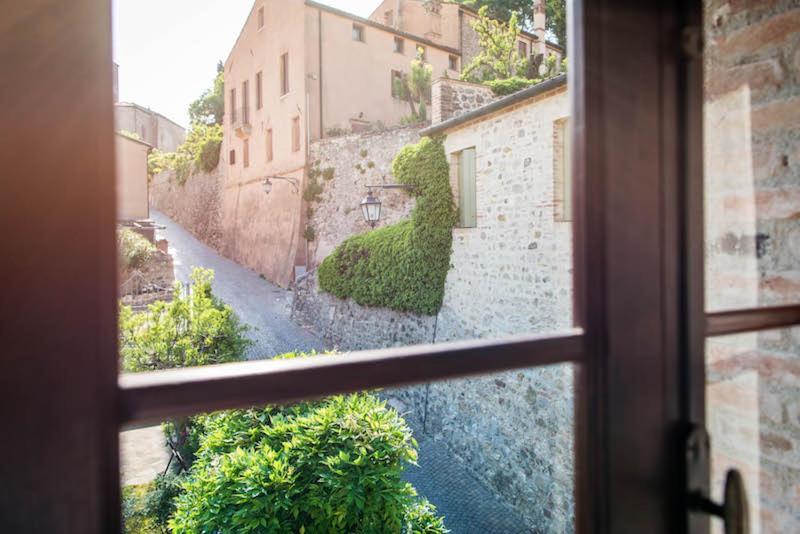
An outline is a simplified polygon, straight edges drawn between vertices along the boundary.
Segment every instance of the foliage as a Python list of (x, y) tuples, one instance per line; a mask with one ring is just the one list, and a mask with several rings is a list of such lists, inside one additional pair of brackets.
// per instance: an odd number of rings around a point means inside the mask
[(208, 125), (200, 123), (194, 123), (188, 131), (185, 142), (179, 146), (176, 152), (163, 152), (157, 149), (152, 150), (148, 160), (148, 170), (151, 175), (167, 170), (175, 171), (176, 178), (180, 184), (184, 184), (193, 171), (199, 171), (211, 172), (218, 166), (223, 135), (222, 126), (215, 124)]
[(416, 57), (410, 62), (410, 73), (401, 73), (400, 77), (394, 79), (394, 92), (402, 99), (408, 102), (411, 114), (400, 121), (404, 124), (412, 124), (427, 121), (427, 113), (425, 101), (429, 98), (433, 69), (431, 65), (426, 63), (423, 58), (423, 50), (419, 47)]
[(120, 259), (120, 263), (128, 268), (137, 269), (145, 265), (156, 251), (156, 247), (144, 237), (138, 233), (128, 228), (122, 228), (117, 231), (118, 252)]
[(184, 295), (182, 284), (176, 282), (172, 301), (152, 303), (144, 313), (134, 313), (130, 307), (122, 306), (120, 312), (120, 341), (121, 367), (128, 372), (147, 371), (221, 363), (244, 359), (244, 352), (251, 342), (244, 337), (246, 327), (242, 325), (231, 307), (222, 303), (210, 292), (214, 276), (212, 270), (195, 268), (191, 275), (192, 284), (189, 293)]
[(217, 74), (214, 80), (212, 87), (203, 92), (201, 96), (190, 104), (189, 109), (190, 122), (193, 124), (214, 125), (222, 125), (224, 112), (224, 65), (220, 60), (217, 65)]
[(329, 167), (324, 170), (320, 169), (320, 160), (316, 160), (309, 166), (307, 171), (308, 179), (302, 195), (303, 199), (309, 202), (317, 202), (319, 201), (324, 190), (324, 183), (320, 181), (321, 177), (326, 179), (326, 173), (330, 175), (333, 178), (334, 169)]
[[(460, 3), (476, 9), (486, 6), (490, 17), (502, 21), (508, 21), (513, 13), (517, 13), (521, 25), (526, 28), (532, 28), (533, 6), (533, 0), (456, 0)], [(566, 0), (545, 0), (546, 18), (546, 29), (555, 39), (557, 43), (566, 49), (567, 45), (566, 32)]]
[(329, 181), (333, 179), (334, 177), (335, 169), (332, 167), (326, 167), (326, 168), (322, 170), (322, 176), (324, 180)]
[[(441, 518), (436, 516), (434, 507), (416, 495), (415, 489), (401, 478), (406, 463), (416, 463), (417, 445), (406, 423), (398, 413), (372, 394), (360, 393), (287, 406), (226, 412), (205, 416), (197, 425), (202, 428), (201, 446), (182, 493), (176, 498), (176, 511), (168, 524), (174, 533), (224, 532), (416, 532), (433, 534), (446, 532)], [(297, 355), (289, 354), (280, 358), (290, 358)]]
[(528, 63), (527, 58), (520, 56), (517, 44), (520, 30), (517, 13), (512, 13), (507, 23), (496, 20), (489, 16), (487, 6), (482, 6), (479, 11), (478, 18), (471, 23), (478, 36), (481, 50), (463, 70), (461, 74), (461, 79), (475, 82), (507, 78), (524, 75), (527, 71)]
[(126, 137), (134, 140), (141, 141), (141, 137), (138, 133), (129, 131), (127, 130), (119, 130), (117, 133)]
[(410, 193), (418, 199), (409, 219), (348, 238), (323, 260), (318, 271), (320, 288), (341, 298), (351, 297), (359, 304), (432, 315), (441, 307), (451, 251), (452, 231), (456, 216), (449, 179), (449, 167), (441, 138), (424, 137), (418, 144), (406, 146), (393, 161), (392, 172), (398, 182), (414, 187)]
[(156, 534), (161, 532), (157, 525), (155, 520), (150, 514), (146, 504), (149, 493), (153, 490), (153, 484), (133, 485), (122, 487), (122, 517), (125, 534)]
[(304, 231), (303, 236), (306, 241), (311, 242), (315, 240), (316, 236), (316, 235), (315, 231), (313, 227), (309, 225), (308, 227), (307, 225)]
[(325, 129), (325, 137), (337, 137), (349, 134), (351, 132), (349, 129), (336, 126)]
[(510, 78), (486, 81), (485, 84), (491, 88), (495, 95), (502, 96), (511, 94), (537, 83), (537, 80), (520, 77), (512, 77)]

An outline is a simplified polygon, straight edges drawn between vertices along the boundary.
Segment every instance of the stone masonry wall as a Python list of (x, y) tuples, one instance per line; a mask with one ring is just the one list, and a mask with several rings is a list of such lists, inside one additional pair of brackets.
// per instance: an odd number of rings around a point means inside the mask
[(479, 108), (499, 98), (495, 95), (491, 89), (484, 85), (447, 78), (439, 78), (432, 83), (431, 123), (435, 124)]
[[(319, 170), (332, 169), (332, 179), (327, 180), (324, 173), (319, 179), (324, 188), (320, 201), (311, 204), (312, 214), (308, 223), (314, 229), (315, 239), (309, 246), (310, 259), (309, 267), (314, 268), (347, 237), (370, 229), (361, 213), (360, 202), (367, 194), (367, 185), (395, 182), (391, 174), (391, 165), (394, 158), (403, 147), (419, 140), (419, 127), (405, 127), (374, 133), (353, 134), (313, 141), (310, 147), (309, 159)], [(382, 202), (380, 226), (391, 224), (407, 217), (413, 205), (413, 200), (402, 190), (377, 190), (373, 192)]]
[[(800, 302), (800, 7), (796, 1), (753, 2), (705, 0), (706, 71), (705, 76), (706, 277), (706, 306), (713, 310), (743, 308)], [(709, 339), (707, 353), (707, 421), (712, 443), (712, 492), (719, 501), (726, 469), (734, 466), (742, 471), (748, 491), (752, 532), (799, 532), (800, 524), (800, 327)]]
[(178, 183), (172, 172), (166, 171), (154, 176), (150, 184), (150, 206), (167, 215), (211, 247), (220, 250), (222, 245), (221, 198), (222, 176), (218, 169), (211, 173), (200, 173), (190, 176), (183, 185)]
[[(314, 327), (342, 351), (465, 339), (488, 338), (524, 333), (551, 332), (571, 326), (571, 223), (557, 221), (554, 212), (553, 124), (567, 115), (568, 103), (565, 87), (447, 133), (446, 150), (454, 162), (460, 149), (476, 146), (478, 227), (454, 229), (452, 267), (446, 280), (444, 305), (437, 317), (420, 317), (384, 309), (364, 308), (320, 292), (313, 272), (297, 283), (293, 317)], [(572, 403), (572, 366), (563, 365), (435, 383), (386, 392), (410, 419), (422, 422), (423, 431), (446, 444), (473, 474), (515, 508), (537, 532), (566, 532), (573, 529)], [(315, 209), (314, 217), (326, 213), (327, 244), (351, 234), (351, 222), (342, 223), (341, 198), (355, 208), (363, 193), (363, 182), (356, 176), (339, 182)], [(327, 141), (326, 157), (339, 161), (364, 143), (359, 137)], [(453, 166), (452, 180), (457, 198), (457, 166)], [(394, 221), (405, 213), (408, 207), (392, 212)], [(361, 214), (349, 213), (358, 222)], [(317, 263), (325, 256), (318, 252)]]

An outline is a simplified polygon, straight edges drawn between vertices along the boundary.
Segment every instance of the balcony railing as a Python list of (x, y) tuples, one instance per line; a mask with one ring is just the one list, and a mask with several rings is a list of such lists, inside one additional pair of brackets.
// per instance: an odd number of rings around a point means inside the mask
[(242, 107), (235, 110), (235, 114), (233, 118), (233, 125), (234, 131), (238, 137), (243, 138), (249, 137), (251, 132), (250, 113), (249, 107)]

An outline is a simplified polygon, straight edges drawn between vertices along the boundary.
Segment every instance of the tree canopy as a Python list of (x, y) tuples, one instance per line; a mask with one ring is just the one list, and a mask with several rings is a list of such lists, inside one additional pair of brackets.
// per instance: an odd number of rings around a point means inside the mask
[[(508, 22), (511, 17), (512, 13), (517, 13), (519, 22), (523, 28), (528, 29), (532, 28), (533, 6), (533, 0), (457, 0), (462, 4), (477, 9), (486, 6), (490, 17), (503, 22)], [(566, 32), (566, 0), (546, 0), (546, 29), (554, 37), (558, 44), (566, 49), (567, 45)]]
[(217, 65), (217, 74), (214, 80), (212, 87), (203, 92), (204, 93), (189, 105), (189, 117), (192, 124), (199, 123), (207, 125), (221, 125), (223, 121), (224, 107), (224, 66), (221, 60)]

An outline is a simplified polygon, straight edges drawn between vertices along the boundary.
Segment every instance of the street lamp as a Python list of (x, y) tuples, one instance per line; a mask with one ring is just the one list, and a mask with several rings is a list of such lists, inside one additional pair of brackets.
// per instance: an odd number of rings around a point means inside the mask
[(297, 179), (292, 177), (273, 176), (271, 177), (266, 177), (262, 183), (262, 187), (265, 193), (265, 194), (269, 195), (272, 189), (273, 185), (272, 180), (282, 180), (287, 182), (291, 184), (293, 188), (293, 192), (296, 193), (299, 191), (298, 185), (299, 183)]
[(380, 218), (381, 204), (380, 200), (373, 196), (372, 192), (370, 189), (367, 196), (360, 202), (362, 213), (366, 222), (373, 228)]

